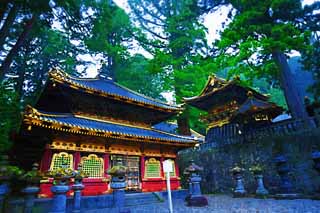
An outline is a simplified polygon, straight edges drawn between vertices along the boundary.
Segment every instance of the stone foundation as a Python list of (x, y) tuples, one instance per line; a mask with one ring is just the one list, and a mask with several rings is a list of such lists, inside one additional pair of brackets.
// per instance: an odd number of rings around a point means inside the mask
[[(291, 171), (290, 176), (296, 192), (307, 194), (312, 194), (320, 187), (320, 176), (313, 168), (314, 164), (311, 155), (313, 146), (316, 149), (320, 150), (320, 129), (315, 129), (311, 131), (297, 132), (292, 135), (268, 137), (257, 140), (253, 140), (240, 143), (222, 146), (204, 150), (189, 150), (179, 154), (179, 165), (182, 172), (192, 158), (200, 166), (205, 167), (201, 175), (203, 179), (201, 183), (202, 187), (204, 193), (231, 193), (235, 185), (230, 169), (236, 164), (241, 165), (245, 170), (243, 174), (244, 178), (244, 186), (249, 194), (254, 194), (256, 187), (256, 182), (253, 174), (249, 173), (249, 168), (256, 163), (263, 165), (266, 169), (264, 173), (264, 183), (269, 192), (273, 194), (277, 193), (279, 189), (280, 178), (277, 173), (275, 164), (273, 160), (276, 155), (280, 153), (285, 155), (288, 159), (288, 163)], [(182, 177), (182, 183), (185, 189), (188, 187), (186, 180)]]

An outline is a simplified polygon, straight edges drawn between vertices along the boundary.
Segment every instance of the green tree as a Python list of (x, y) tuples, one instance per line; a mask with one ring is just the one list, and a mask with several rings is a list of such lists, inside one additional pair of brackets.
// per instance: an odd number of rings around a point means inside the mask
[(87, 8), (85, 3), (88, 3), (85, 1), (69, 0), (58, 0), (52, 1), (46, 0), (42, 1), (24, 0), (12, 1), (14, 0), (7, 0), (1, 5), (0, 14), (0, 20), (3, 24), (0, 30), (0, 50), (3, 57), (1, 58), (0, 75), (0, 83), (5, 79), (5, 75), (10, 71), (10, 66), (14, 63), (14, 59), (19, 55), (21, 48), (26, 47), (31, 40), (39, 37), (37, 31), (40, 29), (50, 29), (53, 22), (60, 22), (65, 31), (69, 31), (68, 35), (72, 34), (84, 35), (86, 34), (87, 22), (84, 20), (83, 13)]
[(4, 152), (8, 151), (12, 143), (11, 140), (13, 139), (10, 137), (16, 133), (16, 130), (20, 124), (20, 108), (16, 93), (13, 91), (8, 90), (4, 85), (0, 85), (0, 104), (1, 102), (0, 109), (0, 153), (4, 153)]
[(303, 9), (300, 0), (269, 0), (263, 1), (241, 0), (230, 0), (229, 2), (234, 8), (230, 13), (230, 17), (232, 17), (232, 21), (221, 34), (221, 39), (216, 43), (217, 49), (216, 53), (217, 57), (215, 61), (221, 66), (229, 69), (230, 74), (241, 74), (250, 80), (261, 77), (274, 78), (278, 80), (284, 92), (287, 104), (293, 117), (298, 118), (305, 118), (307, 115), (301, 98), (298, 94), (293, 84), (291, 72), (287, 62), (287, 55), (293, 50), (300, 51), (306, 48), (306, 42), (308, 41), (307, 32), (298, 27), (304, 15)]
[[(197, 20), (200, 13), (197, 1), (192, 0), (188, 1), (178, 1), (174, 0), (168, 1), (156, 1), (134, 0), (129, 0), (128, 2), (133, 12), (133, 16), (141, 28), (153, 42), (150, 42), (147, 49), (155, 57), (150, 61), (149, 70), (156, 73), (163, 72), (166, 76), (165, 83), (166, 85), (165, 90), (174, 91), (177, 103), (180, 103), (183, 96), (189, 95), (189, 91), (183, 89), (182, 85), (185, 85), (186, 81), (195, 81), (189, 85), (196, 85), (196, 80), (205, 78), (204, 71), (198, 72), (200, 68), (200, 64), (204, 61), (203, 57), (207, 56), (207, 43), (205, 37), (206, 28)], [(197, 65), (197, 70), (191, 68)]]
[[(133, 13), (133, 15), (139, 26), (149, 39), (147, 43), (140, 41), (140, 44), (148, 50), (153, 56), (148, 69), (153, 73), (161, 73), (164, 78), (164, 90), (174, 92), (175, 99), (176, 103), (182, 103), (182, 97), (196, 95), (200, 90), (198, 85), (203, 85), (206, 80), (210, 70), (206, 69), (209, 62), (207, 59), (208, 53), (207, 42), (205, 37), (206, 29), (201, 23), (199, 16), (201, 12), (197, 0), (179, 1), (175, 0), (165, 1), (158, 1), (154, 0), (150, 1), (142, 0), (129, 0), (128, 2)], [(193, 110), (186, 106), (186, 110), (178, 118), (178, 123), (181, 128), (179, 133), (190, 134), (187, 123), (190, 118), (195, 122), (189, 122), (190, 124), (197, 123), (199, 113), (189, 110)], [(189, 115), (196, 115), (191, 117)]]
[(320, 37), (319, 33), (320, 29), (320, 14), (313, 11), (318, 10), (320, 9), (320, 2), (316, 2), (312, 4), (304, 7), (304, 14), (305, 12), (304, 18), (305, 24), (301, 26), (310, 32), (311, 42), (311, 46), (310, 46), (302, 51), (302, 61), (305, 67), (305, 69), (310, 71), (314, 74), (315, 83), (311, 86), (310, 91), (314, 93), (316, 99), (319, 99), (320, 93)]
[(147, 68), (149, 63), (149, 59), (145, 58), (143, 55), (137, 54), (128, 59), (121, 69), (116, 72), (118, 81), (120, 84), (125, 86), (133, 90), (150, 97), (157, 99), (164, 100), (163, 96), (161, 94), (163, 91), (163, 86), (164, 82), (163, 76), (159, 73), (150, 73)]
[(129, 17), (123, 10), (116, 5), (107, 1), (97, 1), (94, 7), (94, 17), (92, 23), (93, 26), (90, 32), (90, 37), (85, 39), (85, 43), (89, 49), (95, 53), (101, 53), (104, 59), (103, 63), (107, 66), (100, 72), (100, 75), (109, 76), (113, 78), (113, 80), (117, 81), (117, 76), (116, 71), (122, 69), (122, 65), (124, 61), (128, 59), (129, 55), (128, 50), (129, 44), (132, 40), (134, 31), (133, 27), (131, 25)]

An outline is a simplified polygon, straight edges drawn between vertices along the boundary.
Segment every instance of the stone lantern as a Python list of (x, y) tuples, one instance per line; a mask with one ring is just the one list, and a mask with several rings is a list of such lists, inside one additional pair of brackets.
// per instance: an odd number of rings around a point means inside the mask
[(82, 170), (82, 165), (80, 162), (78, 165), (78, 170), (73, 171), (74, 183), (72, 186), (72, 188), (74, 192), (73, 205), (73, 213), (80, 212), (81, 210), (81, 192), (84, 188), (84, 186), (82, 183), (83, 178), (89, 177), (88, 176), (88, 174)]
[(242, 197), (246, 195), (246, 191), (244, 187), (243, 179), (243, 175), (244, 169), (238, 166), (235, 166), (235, 167), (231, 169), (232, 174), (234, 178), (236, 181), (236, 186), (233, 192), (234, 197)]
[(0, 164), (0, 212), (4, 211), (3, 210), (3, 202), (5, 197), (9, 192), (9, 186), (8, 181), (9, 183), (10, 175), (8, 169), (8, 156), (5, 155), (1, 157)]
[(74, 171), (70, 168), (69, 168), (67, 164), (63, 163), (63, 164), (60, 168), (50, 171), (49, 170), (48, 176), (53, 177), (54, 181), (54, 185), (51, 188), (51, 190), (54, 195), (52, 203), (51, 213), (62, 213), (66, 212), (66, 203), (67, 199), (66, 195), (70, 188), (68, 184), (69, 184), (70, 180), (74, 175)]
[(190, 164), (184, 171), (184, 174), (188, 176), (189, 186), (189, 193), (187, 197), (186, 196), (187, 205), (190, 206), (204, 206), (208, 205), (208, 203), (207, 198), (202, 195), (201, 190), (200, 183), (202, 179), (198, 173), (204, 169), (195, 164), (193, 160), (192, 161), (191, 159)]
[(127, 167), (126, 167), (122, 165), (116, 165), (107, 171), (107, 174), (111, 175), (111, 181), (110, 186), (113, 191), (114, 201), (114, 206), (120, 209), (120, 212), (123, 207), (124, 207), (125, 193), (125, 189), (127, 185), (126, 183), (126, 179)]
[(25, 180), (27, 185), (26, 186), (22, 191), (25, 195), (24, 209), (24, 213), (31, 213), (33, 208), (35, 199), (40, 189), (39, 184), (40, 186), (40, 180), (42, 179), (42, 175), (40, 171), (39, 170), (39, 165), (38, 163), (34, 163), (32, 166), (32, 170), (26, 173), (22, 176), (22, 179)]
[(277, 171), (280, 177), (281, 182), (280, 183), (280, 193), (285, 194), (290, 194), (294, 192), (293, 184), (292, 183), (290, 177), (290, 168), (287, 161), (288, 161), (286, 157), (283, 155), (279, 155), (274, 158), (274, 161), (276, 165)]

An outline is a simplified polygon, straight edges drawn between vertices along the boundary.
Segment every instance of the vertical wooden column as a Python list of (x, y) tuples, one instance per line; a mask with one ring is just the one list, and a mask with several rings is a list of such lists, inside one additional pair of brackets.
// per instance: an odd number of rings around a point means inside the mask
[(81, 155), (79, 151), (75, 151), (73, 155), (74, 161), (74, 165), (73, 165), (76, 170), (78, 169), (78, 165), (81, 161)]
[(145, 157), (146, 156), (142, 155), (140, 157), (140, 169), (141, 173), (140, 171), (141, 177), (141, 181), (142, 179), (142, 182), (145, 177)]
[(179, 167), (177, 162), (177, 158), (175, 158), (174, 161), (175, 167), (176, 177), (179, 178), (180, 178), (180, 176)]
[(163, 179), (165, 179), (165, 175), (163, 169), (163, 165), (164, 157), (161, 157), (160, 160), (160, 174)]
[[(105, 153), (103, 156), (104, 164), (104, 171), (108, 170), (109, 168), (109, 153)], [(105, 178), (107, 176), (108, 176), (105, 171), (104, 173)]]
[(49, 170), (52, 158), (52, 151), (49, 147), (49, 145), (46, 145), (44, 153), (41, 160), (40, 166), (40, 170), (43, 172), (45, 172)]
[(160, 160), (160, 175), (162, 179), (161, 183), (162, 187), (162, 190), (166, 190), (166, 175), (164, 173), (163, 167), (164, 157), (161, 157)]

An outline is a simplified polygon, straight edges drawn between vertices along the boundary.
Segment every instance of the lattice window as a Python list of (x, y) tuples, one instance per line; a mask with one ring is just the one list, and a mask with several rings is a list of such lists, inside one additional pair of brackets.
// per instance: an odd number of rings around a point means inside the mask
[(169, 162), (170, 160), (172, 167), (172, 172), (170, 172), (170, 176), (172, 177), (176, 177), (175, 163), (175, 161), (171, 159), (168, 159)]
[(83, 157), (81, 158), (82, 168), (91, 178), (98, 177), (103, 177), (104, 171), (104, 163), (103, 159), (94, 154), (91, 154), (86, 157)]
[(59, 152), (61, 153), (56, 153), (53, 155), (50, 167), (50, 170), (55, 170), (62, 167), (63, 165), (67, 167), (72, 169), (73, 167), (73, 155), (65, 152)]
[(156, 178), (161, 177), (160, 170), (161, 172), (160, 168), (161, 169), (160, 165), (160, 161), (159, 161), (154, 158), (151, 158), (145, 162), (145, 177), (150, 178)]

